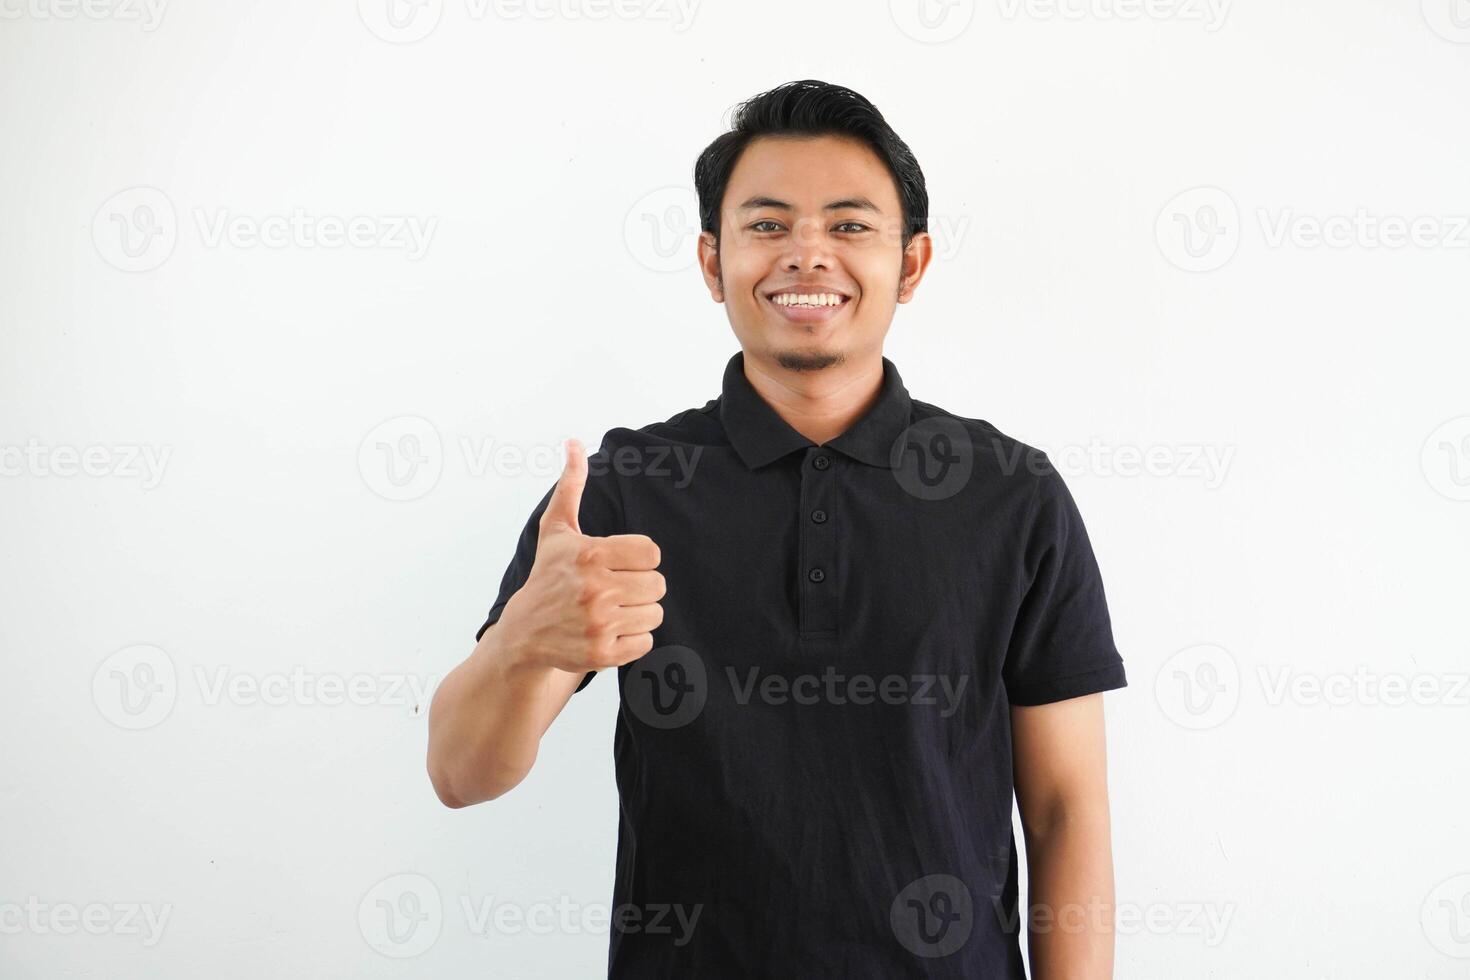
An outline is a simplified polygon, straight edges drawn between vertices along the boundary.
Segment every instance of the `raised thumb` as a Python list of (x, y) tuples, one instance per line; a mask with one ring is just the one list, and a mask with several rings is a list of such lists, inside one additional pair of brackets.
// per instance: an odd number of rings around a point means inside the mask
[(587, 477), (588, 468), (583, 444), (574, 437), (563, 441), (566, 452), (566, 463), (539, 523), (542, 533), (552, 530), (569, 530), (580, 534), (578, 517), (581, 500)]

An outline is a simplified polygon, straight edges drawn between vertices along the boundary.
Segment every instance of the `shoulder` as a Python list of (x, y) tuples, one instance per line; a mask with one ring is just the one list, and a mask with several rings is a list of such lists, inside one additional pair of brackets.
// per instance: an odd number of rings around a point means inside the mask
[(625, 459), (634, 453), (661, 451), (675, 446), (690, 447), (728, 445), (716, 415), (718, 401), (712, 398), (702, 406), (683, 409), (667, 419), (637, 427), (618, 426), (607, 430), (598, 453), (614, 457), (620, 453)]
[(1022, 440), (984, 419), (962, 416), (929, 402), (913, 399), (909, 435), (922, 443), (941, 438), (947, 440), (950, 452), (968, 460), (973, 469), (972, 482), (993, 487), (1000, 486), (1010, 492), (1035, 500), (1065, 491), (1065, 484), (1045, 450)]

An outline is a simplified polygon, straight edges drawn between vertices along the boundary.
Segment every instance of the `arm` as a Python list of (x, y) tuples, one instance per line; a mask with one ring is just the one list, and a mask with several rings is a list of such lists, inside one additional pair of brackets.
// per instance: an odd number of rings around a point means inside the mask
[(1011, 707), (1014, 780), (1025, 840), (1029, 874), (1028, 946), (1034, 980), (1111, 980), (1113, 972), (1115, 902), (1106, 771), (1105, 730), (1101, 692), (1040, 705)]
[(521, 782), (534, 764), (540, 740), (587, 672), (619, 666), (645, 655), (652, 647), (652, 631), (662, 623), (663, 576), (655, 570), (660, 559), (656, 544), (643, 534), (583, 535), (577, 521), (588, 468), (579, 443), (570, 440), (566, 467), (540, 518), (533, 563), (524, 583), (504, 604), (499, 619), (484, 631), (470, 656), (444, 678), (430, 704), (427, 769), (436, 794), (447, 807), (458, 808), (497, 798)]
[(536, 663), (518, 640), (525, 632), (516, 629), (510, 606), (516, 602), (513, 596), (500, 620), (485, 632), (469, 657), (443, 678), (432, 699), (429, 716), (428, 770), (437, 796), (447, 807), (458, 808), (497, 798), (521, 783), (534, 764), (540, 739), (569, 700), (583, 675)]

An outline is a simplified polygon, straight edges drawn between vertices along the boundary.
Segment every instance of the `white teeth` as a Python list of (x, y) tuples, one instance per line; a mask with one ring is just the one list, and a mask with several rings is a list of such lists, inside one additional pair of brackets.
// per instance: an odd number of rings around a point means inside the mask
[(772, 298), (775, 305), (788, 306), (803, 306), (812, 307), (835, 306), (840, 305), (844, 300), (839, 294), (779, 294)]

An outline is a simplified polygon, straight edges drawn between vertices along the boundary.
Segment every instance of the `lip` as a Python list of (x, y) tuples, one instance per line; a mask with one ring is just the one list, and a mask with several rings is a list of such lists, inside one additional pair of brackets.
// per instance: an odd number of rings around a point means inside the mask
[[(763, 298), (776, 313), (791, 323), (800, 324), (817, 324), (826, 322), (841, 314), (852, 302), (851, 295), (840, 289), (822, 286), (804, 286), (798, 285), (778, 289), (764, 294)], [(813, 294), (824, 293), (832, 293), (843, 297), (843, 302), (836, 306), (801, 308), (777, 305), (774, 301), (773, 296), (790, 292)]]

